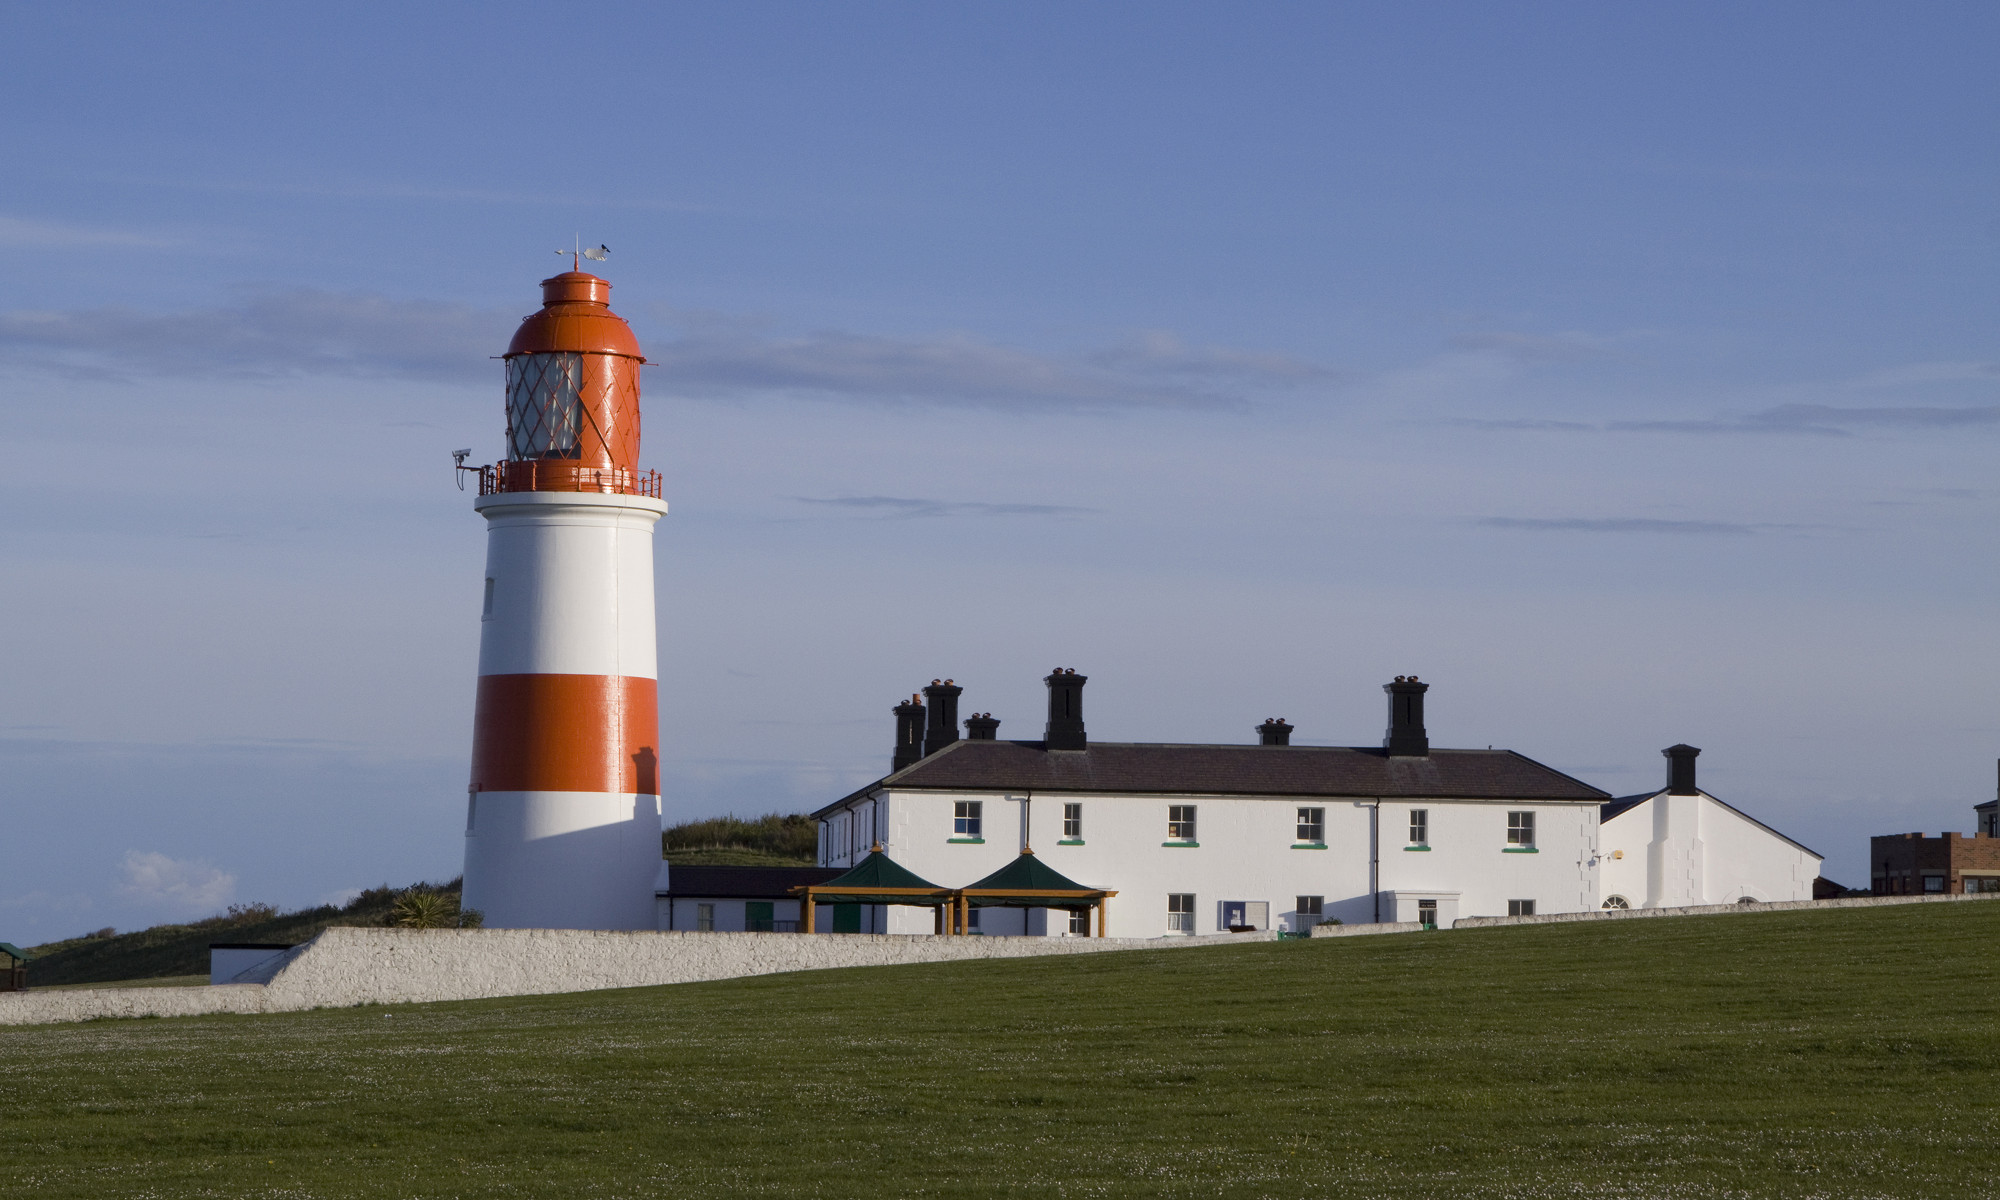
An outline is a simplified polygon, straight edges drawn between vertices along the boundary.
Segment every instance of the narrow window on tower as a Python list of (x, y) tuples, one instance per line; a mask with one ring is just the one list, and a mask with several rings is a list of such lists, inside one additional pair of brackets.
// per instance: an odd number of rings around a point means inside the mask
[(490, 619), (494, 612), (495, 579), (491, 577), (487, 577), (484, 582), (484, 589), (482, 611), (482, 619)]

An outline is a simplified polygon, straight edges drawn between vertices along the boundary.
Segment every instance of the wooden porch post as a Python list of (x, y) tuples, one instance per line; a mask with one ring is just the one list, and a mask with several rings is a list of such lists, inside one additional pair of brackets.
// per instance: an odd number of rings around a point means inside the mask
[(812, 891), (809, 887), (804, 893), (802, 918), (803, 917), (802, 925), (804, 932), (810, 934), (815, 932), (814, 913), (814, 904)]
[(1100, 938), (1107, 936), (1106, 927), (1108, 898), (1100, 897), (1096, 904), (1096, 936)]

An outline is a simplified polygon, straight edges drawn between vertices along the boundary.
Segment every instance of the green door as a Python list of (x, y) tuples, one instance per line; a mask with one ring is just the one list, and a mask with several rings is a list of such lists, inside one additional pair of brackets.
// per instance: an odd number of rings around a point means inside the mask
[(763, 901), (748, 901), (746, 905), (746, 926), (747, 931), (764, 932), (773, 931), (773, 902)]
[(856, 904), (834, 904), (833, 933), (860, 933), (860, 905)]

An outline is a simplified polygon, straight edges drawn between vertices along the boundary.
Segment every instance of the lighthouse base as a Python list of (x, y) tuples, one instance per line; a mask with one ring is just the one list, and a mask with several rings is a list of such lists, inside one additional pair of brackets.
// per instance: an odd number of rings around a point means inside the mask
[(488, 792), (474, 793), (469, 799), (462, 905), (482, 912), (485, 927), (647, 930), (656, 928), (654, 886), (662, 858), (660, 802), (656, 795), (549, 791)]

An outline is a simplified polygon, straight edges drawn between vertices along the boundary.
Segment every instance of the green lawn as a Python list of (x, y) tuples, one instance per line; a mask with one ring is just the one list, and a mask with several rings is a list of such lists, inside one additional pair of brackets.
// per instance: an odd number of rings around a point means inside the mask
[(900, 1197), (904, 1196), (1551, 1197), (1992, 1197), (2000, 1188), (2000, 902), (1535, 927), (821, 973), (622, 992), (271, 1016), (127, 1021), (0, 1031), (5, 1066), (0, 1191), (38, 1197), (169, 1196)]

